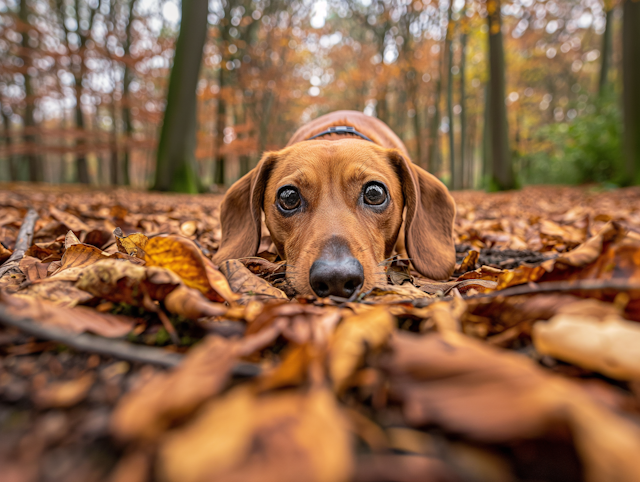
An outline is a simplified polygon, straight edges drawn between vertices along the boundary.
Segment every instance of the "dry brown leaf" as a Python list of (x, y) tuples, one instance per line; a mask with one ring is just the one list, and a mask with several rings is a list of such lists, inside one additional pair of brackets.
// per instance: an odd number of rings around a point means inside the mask
[(75, 216), (69, 213), (59, 210), (52, 206), (49, 209), (50, 214), (58, 221), (63, 224), (69, 229), (75, 232), (81, 232), (83, 231), (88, 232), (92, 229), (85, 223)]
[(561, 413), (559, 401), (566, 395), (558, 392), (558, 387), (549, 381), (550, 377), (525, 357), (507, 352), (502, 352), (461, 335), (450, 333), (445, 337), (435, 334), (420, 336), (404, 333), (399, 333), (394, 336), (391, 346), (394, 354), (383, 364), (390, 374), (391, 394), (402, 401), (405, 418), (410, 425), (419, 426), (437, 424), (448, 430), (476, 440), (491, 442), (502, 442), (514, 439), (540, 436), (557, 420)]
[(265, 301), (275, 299), (289, 300), (286, 294), (263, 279), (258, 277), (245, 267), (241, 261), (237, 260), (227, 260), (222, 263), (219, 268), (226, 278), (233, 292), (241, 296), (237, 302), (245, 304), (252, 300)]
[(35, 390), (32, 396), (33, 401), (40, 409), (49, 408), (68, 408), (76, 405), (85, 399), (96, 378), (94, 372), (90, 372), (72, 380), (51, 383)]
[(447, 302), (438, 302), (431, 305), (424, 310), (421, 314), (425, 318), (425, 322), (430, 321), (437, 329), (440, 333), (457, 332), (461, 332), (461, 319), (468, 309), (466, 303), (461, 297), (456, 297), (452, 300)]
[(159, 373), (146, 383), (124, 396), (117, 405), (112, 415), (111, 428), (114, 435), (121, 440), (146, 440), (151, 441), (167, 429), (176, 421), (190, 414), (207, 400), (223, 389), (230, 375), (230, 371), (238, 357), (238, 345), (220, 338), (211, 337), (204, 340), (190, 351), (187, 357), (179, 367), (168, 373)]
[(70, 230), (65, 236), (64, 242), (64, 246), (65, 250), (70, 248), (72, 246), (76, 245), (81, 244), (81, 242), (78, 237), (74, 234), (74, 232)]
[(106, 259), (97, 262), (83, 269), (76, 284), (76, 287), (97, 297), (115, 302), (122, 302), (137, 306), (143, 306), (145, 294), (151, 299), (160, 301), (164, 300), (169, 293), (182, 284), (180, 278), (170, 270), (157, 267), (144, 267), (121, 261), (110, 259)]
[(25, 274), (28, 280), (32, 282), (38, 280), (43, 279), (47, 277), (47, 270), (50, 263), (43, 263), (37, 258), (30, 256), (25, 255), (19, 262), (19, 267), (21, 271)]
[(623, 380), (631, 380), (640, 379), (640, 324), (611, 315), (603, 319), (586, 314), (558, 314), (546, 322), (536, 323), (533, 328), (532, 336), (537, 352), (604, 374), (610, 377)]
[(350, 439), (346, 424), (331, 393), (321, 388), (302, 393), (287, 391), (256, 397), (248, 387), (239, 387), (220, 399), (210, 402), (193, 422), (183, 429), (170, 434), (160, 448), (159, 470), (166, 475), (169, 482), (202, 482), (212, 480), (224, 482), (297, 482), (302, 480), (310, 482), (345, 482), (349, 480), (353, 469), (353, 458)]
[(418, 481), (441, 482), (456, 482), (460, 481), (459, 475), (440, 459), (429, 457), (412, 455), (386, 454), (377, 454), (373, 455), (365, 455), (358, 458), (356, 472), (353, 482), (414, 482)]
[(6, 248), (4, 245), (0, 244), (0, 264), (4, 263), (11, 255), (12, 254), (12, 250)]
[(384, 303), (392, 303), (398, 301), (418, 300), (420, 299), (433, 298), (434, 295), (425, 292), (408, 283), (405, 283), (401, 285), (388, 285), (378, 286), (372, 289), (364, 298), (367, 302)]
[(640, 265), (637, 261), (640, 257), (640, 242), (632, 236), (627, 236), (626, 229), (614, 222), (610, 222), (595, 236), (573, 250), (554, 259), (549, 260), (536, 267), (523, 266), (512, 271), (505, 271), (500, 277), (497, 290), (528, 282), (565, 281), (593, 279), (618, 279), (625, 278), (631, 281), (640, 280)]
[(148, 266), (156, 266), (169, 269), (177, 274), (187, 286), (197, 289), (212, 301), (221, 302), (233, 302), (237, 297), (229, 287), (227, 281), (221, 273), (213, 267), (210, 261), (205, 258), (193, 241), (180, 236), (170, 235), (168, 236), (157, 236), (150, 239), (145, 247), (145, 260)]
[(196, 234), (198, 226), (197, 225), (197, 221), (193, 220), (192, 220), (184, 222), (180, 226), (180, 230), (181, 234), (187, 237), (190, 237)]
[(70, 308), (83, 303), (87, 302), (93, 298), (91, 294), (76, 287), (74, 281), (63, 280), (55, 277), (38, 280), (15, 292), (15, 296), (26, 296), (50, 301), (57, 305)]
[(631, 482), (640, 478), (640, 462), (635, 454), (640, 453), (640, 429), (614, 414), (592, 399), (580, 388), (564, 379), (547, 374), (525, 357), (494, 349), (461, 335), (449, 334), (446, 338), (433, 334), (422, 337), (401, 333), (395, 336), (392, 343), (393, 355), (383, 363), (391, 376), (391, 394), (402, 402), (405, 419), (412, 425), (420, 426), (436, 424), (448, 431), (464, 435), (469, 438), (486, 442), (501, 442), (541, 436), (553, 429), (567, 427), (571, 430), (584, 466), (586, 480), (593, 482), (612, 480)]
[(394, 319), (385, 307), (375, 307), (356, 315), (348, 316), (338, 325), (331, 344), (329, 360), (329, 369), (334, 389), (338, 392), (342, 392), (346, 387), (350, 378), (362, 362), (364, 355), (368, 350), (375, 351), (381, 348), (389, 338), (395, 327)]
[(79, 306), (72, 308), (67, 308), (48, 301), (26, 296), (6, 295), (0, 295), (0, 305), (8, 315), (18, 319), (29, 319), (35, 322), (76, 333), (88, 332), (107, 337), (121, 337), (130, 332), (134, 324), (134, 320), (128, 317), (105, 314), (90, 308)]
[(93, 246), (80, 243), (78, 244), (74, 244), (66, 249), (62, 258), (60, 268), (52, 274), (56, 274), (68, 269), (77, 268), (83, 268), (91, 265), (100, 260), (109, 259), (109, 255)]
[(211, 302), (203, 296), (200, 291), (181, 285), (166, 296), (164, 300), (164, 305), (169, 312), (193, 320), (197, 320), (204, 317), (214, 317), (224, 315), (229, 310), (224, 304)]
[(464, 258), (458, 271), (464, 273), (476, 269), (476, 264), (479, 258), (479, 251), (473, 250), (469, 250), (467, 256)]
[(140, 233), (135, 233), (125, 236), (120, 228), (117, 228), (113, 233), (116, 239), (116, 244), (119, 251), (144, 260), (145, 254), (145, 248), (148, 242), (148, 237)]
[(43, 243), (35, 244), (31, 245), (25, 253), (25, 256), (31, 256), (39, 259), (43, 261), (48, 262), (55, 260), (61, 260), (63, 250), (63, 246), (59, 241), (55, 241), (51, 243)]

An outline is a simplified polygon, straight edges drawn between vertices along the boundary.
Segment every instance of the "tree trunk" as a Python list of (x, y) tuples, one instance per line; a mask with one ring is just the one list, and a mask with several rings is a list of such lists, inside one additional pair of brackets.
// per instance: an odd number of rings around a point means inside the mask
[[(80, 4), (79, 0), (75, 0), (75, 19), (78, 26), (77, 31), (80, 41), (79, 50), (77, 54), (79, 65), (76, 65), (76, 69), (74, 73), (75, 80), (76, 100), (75, 114), (76, 120), (76, 127), (80, 135), (76, 138), (76, 169), (77, 181), (87, 185), (90, 181), (88, 169), (86, 143), (86, 137), (84, 117), (81, 106), (82, 84), (85, 75), (84, 54), (87, 37), (81, 28), (80, 8)], [(90, 31), (93, 20), (93, 12), (87, 30)]]
[(508, 135), (508, 126), (505, 102), (505, 66), (501, 24), (501, 7), (500, 0), (487, 0), (489, 36), (489, 59), (490, 67), (489, 71), (490, 111), (491, 147), (492, 159), (491, 188), (501, 190), (513, 189), (515, 186)]
[(159, 190), (197, 193), (198, 189), (197, 171), (194, 154), (196, 142), (196, 90), (207, 29), (208, 0), (184, 0), (182, 4), (182, 19), (175, 52), (174, 63), (171, 72), (167, 98), (167, 102), (157, 155), (155, 183), (154, 189)]
[(613, 9), (609, 1), (605, 1), (606, 17), (605, 26), (605, 30), (602, 37), (602, 58), (599, 82), (599, 96), (603, 97), (606, 92), (608, 84), (608, 78), (612, 46), (613, 18)]
[(491, 174), (493, 169), (492, 141), (491, 108), (491, 93), (490, 86), (486, 83), (484, 98), (485, 96), (484, 121), (484, 128), (482, 136), (482, 157), (483, 161), (482, 170), (482, 184), (485, 189), (490, 187)]
[(223, 97), (223, 87), (225, 78), (224, 73), (224, 60), (222, 60), (220, 64), (218, 85), (219, 84), (218, 98), (217, 103), (216, 126), (216, 155), (214, 163), (214, 167), (213, 184), (220, 185), (224, 184), (224, 176), (225, 178), (224, 165), (225, 159), (222, 150), (224, 146), (224, 130), (226, 126), (226, 109)]
[(434, 97), (434, 113), (432, 119), (431, 118), (430, 132), (428, 167), (429, 172), (436, 172), (440, 169), (439, 162), (439, 145), (438, 147), (439, 134), (438, 136), (440, 120), (440, 104), (442, 81), (440, 76), (439, 76), (435, 86)]
[[(118, 174), (122, 176), (118, 183), (125, 185), (130, 185), (130, 165), (131, 149), (130, 144), (133, 134), (133, 128), (131, 118), (131, 108), (130, 85), (133, 79), (133, 74), (129, 65), (125, 63), (123, 78), (123, 103), (122, 114), (123, 130), (125, 134), (124, 153), (122, 164)], [(132, 38), (131, 28), (133, 21), (133, 13), (137, 0), (130, 0), (128, 22), (126, 28), (126, 38), (123, 49), (125, 57), (129, 57)]]
[(90, 183), (86, 153), (85, 141), (84, 137), (85, 135), (84, 118), (81, 105), (82, 75), (81, 77), (76, 79), (76, 104), (75, 111), (76, 127), (80, 134), (76, 139), (76, 169), (77, 181), (80, 183), (86, 184)]
[[(26, 157), (29, 168), (29, 180), (32, 182), (42, 182), (44, 177), (42, 165), (40, 157), (36, 153), (36, 139), (35, 132), (36, 128), (34, 116), (35, 109), (34, 104), (35, 99), (32, 76), (28, 73), (32, 64), (31, 59), (28, 53), (30, 50), (28, 28), (22, 34), (22, 47), (23, 51), (22, 58), (24, 66), (25, 88), (25, 102), (26, 106), (24, 120), (24, 141), (26, 149)], [(19, 13), (20, 19), (24, 24), (29, 25), (29, 9), (27, 4), (27, 0), (21, 0)]]
[(624, 0), (623, 23), (623, 119), (625, 164), (628, 183), (640, 184), (640, 47), (640, 0)]
[(455, 190), (458, 180), (458, 175), (456, 172), (455, 149), (454, 117), (453, 108), (453, 76), (452, 72), (453, 64), (453, 52), (452, 45), (455, 28), (455, 24), (452, 20), (452, 14), (453, 0), (449, 0), (447, 32), (445, 43), (446, 69), (447, 95), (447, 115), (449, 119), (449, 160), (450, 178), (449, 187)]
[(417, 94), (415, 90), (412, 96), (412, 101), (414, 110), (413, 125), (416, 141), (416, 156), (415, 163), (421, 166), (423, 165), (422, 152), (422, 140), (421, 133), (420, 112), (418, 108)]
[(266, 143), (268, 132), (268, 128), (270, 120), (271, 112), (275, 96), (274, 92), (272, 90), (268, 90), (264, 95), (267, 97), (264, 99), (263, 116), (260, 122), (259, 135), (258, 152), (261, 157), (266, 149)]
[(7, 115), (4, 110), (0, 108), (1, 115), (2, 115), (5, 143), (7, 151), (7, 157), (9, 180), (11, 181), (15, 181), (19, 180), (18, 160), (12, 151), (13, 140), (12, 137), (10, 116)]
[[(116, 106), (114, 97), (112, 93), (111, 100), (110, 112), (112, 119), (112, 129), (110, 133), (110, 146), (109, 179), (109, 183), (112, 185), (119, 185), (119, 172), (120, 168), (119, 164), (118, 139), (116, 113)], [(114, 79), (114, 93), (115, 91), (115, 77)], [(114, 67), (114, 73), (115, 71), (115, 64)]]
[(462, 10), (462, 19), (460, 23), (461, 31), (460, 46), (461, 50), (460, 67), (460, 106), (461, 108), (459, 117), (460, 125), (460, 147), (459, 151), (460, 177), (458, 185), (454, 187), (457, 189), (470, 187), (469, 182), (468, 168), (470, 163), (468, 158), (466, 149), (467, 141), (466, 97), (466, 88), (465, 81), (467, 33), (468, 25), (465, 13), (466, 11), (466, 3)]

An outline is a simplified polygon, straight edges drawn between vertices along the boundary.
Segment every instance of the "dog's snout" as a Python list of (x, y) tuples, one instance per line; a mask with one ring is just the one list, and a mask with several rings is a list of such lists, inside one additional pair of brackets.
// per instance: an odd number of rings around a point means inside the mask
[(337, 259), (321, 259), (314, 262), (310, 268), (309, 279), (311, 287), (318, 297), (326, 297), (330, 295), (346, 298), (350, 298), (362, 285), (364, 281), (364, 272), (361, 263), (356, 259), (350, 256)]

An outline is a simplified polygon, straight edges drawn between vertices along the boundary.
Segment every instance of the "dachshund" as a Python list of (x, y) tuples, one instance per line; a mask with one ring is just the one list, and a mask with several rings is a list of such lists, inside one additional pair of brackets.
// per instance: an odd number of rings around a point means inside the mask
[(320, 117), (301, 127), (282, 150), (264, 153), (256, 167), (230, 187), (222, 201), (220, 215), (222, 235), (220, 247), (213, 260), (217, 265), (228, 259), (255, 256), (261, 241), (262, 213), (277, 252), (287, 263), (286, 276), (292, 287), (301, 295), (334, 296), (353, 299), (357, 294), (386, 283), (384, 263), (395, 252), (408, 255), (413, 266), (420, 274), (431, 279), (448, 279), (455, 267), (453, 227), (456, 210), (454, 201), (444, 184), (431, 174), (411, 162), (405, 145), (384, 122), (356, 111), (338, 111)]

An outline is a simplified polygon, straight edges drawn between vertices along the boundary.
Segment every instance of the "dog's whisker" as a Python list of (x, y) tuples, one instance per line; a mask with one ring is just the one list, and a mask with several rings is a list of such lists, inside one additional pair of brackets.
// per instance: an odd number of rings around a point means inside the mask
[(398, 255), (397, 254), (389, 257), (380, 262), (378, 265), (379, 266), (388, 261), (394, 260)]

